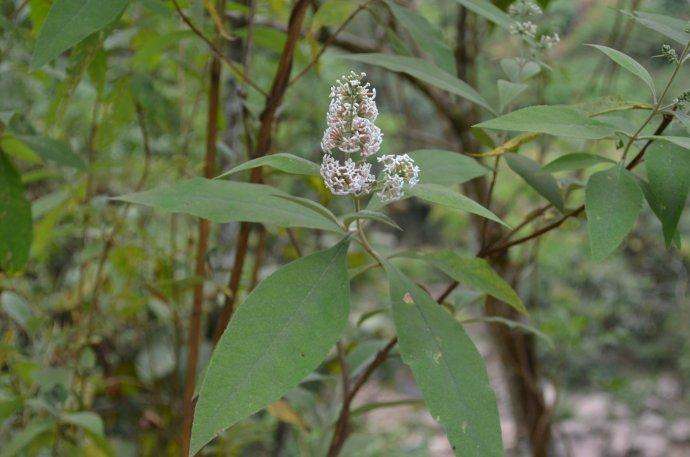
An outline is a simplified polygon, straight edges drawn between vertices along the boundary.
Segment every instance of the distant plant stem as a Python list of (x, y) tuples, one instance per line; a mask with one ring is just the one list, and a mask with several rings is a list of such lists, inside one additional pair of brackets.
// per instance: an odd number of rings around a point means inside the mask
[[(210, 229), (209, 220), (199, 219), (198, 226), (198, 238), (195, 262), (195, 276), (202, 279), (194, 285), (192, 311), (189, 323), (188, 338), (188, 350), (183, 399), (182, 447), (184, 457), (189, 454), (192, 424), (194, 409), (193, 397), (195, 389), (196, 374), (201, 337), (201, 321), (203, 306), (203, 298), (206, 254)], [(204, 161), (204, 176), (211, 179), (215, 173), (216, 154), (218, 134), (218, 121), (220, 92), (221, 62), (219, 56), (213, 53), (209, 74), (208, 111), (206, 139), (206, 151)], [(217, 9), (222, 16), (224, 10), (225, 0), (218, 0)]]
[[(305, 14), (309, 4), (309, 0), (298, 0), (294, 5), (291, 12), (287, 32), (287, 37), (281, 54), (276, 72), (262, 112), (259, 117), (260, 125), (255, 148), (250, 156), (256, 158), (266, 155), (270, 152), (275, 121), (277, 111), (281, 104), (288, 86), (289, 77), (291, 72), (295, 50), (301, 34), (301, 30)], [(213, 334), (219, 337), (225, 330), (234, 312), (235, 305), (234, 298), (234, 293), (227, 298)], [(246, 251), (248, 244), (249, 224), (245, 222), (241, 222), (235, 249)], [(237, 257), (230, 276), (241, 274), (246, 257), (245, 252), (241, 257)], [(257, 183), (262, 181), (261, 168), (254, 168), (250, 176), (250, 182)]]

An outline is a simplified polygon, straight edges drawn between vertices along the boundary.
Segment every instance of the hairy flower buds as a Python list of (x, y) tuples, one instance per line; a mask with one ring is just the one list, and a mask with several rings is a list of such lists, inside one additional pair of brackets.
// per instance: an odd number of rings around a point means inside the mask
[(376, 92), (369, 83), (363, 84), (364, 73), (349, 72), (349, 74), (340, 78), (335, 86), (331, 88), (329, 109), (327, 115), (327, 127), (321, 143), (322, 149), (327, 153), (336, 149), (348, 154), (359, 153), (364, 157), (374, 154), (380, 149), (383, 137), (381, 131), (374, 123), (378, 115), (378, 111), (375, 101)]
[(519, 17), (540, 16), (542, 13), (542, 8), (533, 1), (529, 0), (519, 0), (514, 3), (510, 5), (508, 12), (511, 16), (515, 17)]
[(419, 168), (415, 163), (413, 159), (406, 154), (400, 155), (385, 155), (378, 158), (378, 161), (383, 164), (382, 181), (381, 188), (377, 194), (382, 201), (387, 202), (400, 199), (404, 196), (404, 187), (412, 188), (419, 182)]
[(341, 163), (330, 155), (326, 154), (323, 159), (320, 172), (325, 184), (334, 195), (353, 195), (358, 196), (368, 194), (372, 189), (375, 182), (375, 178), (371, 171), (371, 164), (364, 162), (357, 164), (350, 158), (346, 159), (344, 163)]
[[(374, 124), (378, 114), (375, 98), (376, 93), (369, 83), (363, 83), (364, 73), (351, 72), (338, 80), (336, 85), (331, 88), (329, 109), (326, 116), (327, 124), (321, 143), (324, 154), (320, 172), (325, 184), (334, 195), (346, 195), (361, 196), (371, 193), (376, 186), (380, 190), (377, 194), (385, 203), (402, 198), (405, 188), (413, 187), (419, 180), (419, 168), (408, 155), (385, 155), (377, 159), (384, 166), (378, 184), (371, 171), (372, 165), (366, 161), (368, 157), (375, 155), (381, 147), (383, 136), (380, 129)], [(348, 155), (344, 162), (340, 162), (332, 155), (334, 151), (340, 151)], [(356, 163), (349, 155), (356, 153), (359, 155)]]

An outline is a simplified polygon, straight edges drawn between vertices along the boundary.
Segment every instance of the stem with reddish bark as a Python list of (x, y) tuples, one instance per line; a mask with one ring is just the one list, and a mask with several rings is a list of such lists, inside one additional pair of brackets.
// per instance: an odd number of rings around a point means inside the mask
[[(296, 46), (301, 36), (301, 30), (305, 15), (309, 4), (309, 0), (298, 0), (292, 9), (288, 25), (286, 42), (281, 53), (278, 66), (269, 92), (266, 101), (265, 107), (260, 116), (260, 128), (257, 136), (256, 147), (251, 158), (261, 157), (269, 153), (272, 141), (272, 135), (277, 111), (281, 104), (287, 89), (293, 62)], [(240, 277), (245, 262), (248, 245), (249, 227), (248, 223), (242, 221), (236, 244), (236, 260), (230, 277)], [(214, 333), (220, 339), (231, 318), (235, 308), (236, 291), (231, 287), (231, 292), (226, 299), (225, 305), (219, 317)], [(251, 173), (250, 182), (257, 183), (262, 181), (261, 168), (254, 168)]]
[[(196, 374), (201, 338), (201, 320), (202, 314), (204, 281), (202, 280), (195, 285), (193, 293), (193, 305), (188, 334), (188, 351), (183, 402), (182, 448), (184, 457), (189, 454), (194, 405), (193, 397), (195, 389)], [(221, 60), (218, 55), (214, 53), (211, 62), (209, 76), (208, 116), (206, 138), (206, 151), (204, 161), (204, 177), (209, 178), (214, 177), (217, 149), (219, 101), (220, 95)], [(195, 275), (200, 278), (205, 278), (205, 261), (210, 229), (209, 220), (200, 219), (198, 223), (198, 239), (195, 263)], [(224, 0), (218, 0), (217, 9), (222, 13), (225, 4)]]

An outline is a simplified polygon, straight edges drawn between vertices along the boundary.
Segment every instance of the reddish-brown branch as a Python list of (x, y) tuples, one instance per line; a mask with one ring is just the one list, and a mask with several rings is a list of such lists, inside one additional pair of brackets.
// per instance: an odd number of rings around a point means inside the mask
[[(203, 279), (195, 285), (193, 292), (193, 305), (189, 323), (188, 338), (188, 349), (183, 402), (182, 449), (185, 456), (189, 454), (191, 431), (194, 409), (194, 396), (197, 366), (201, 339), (201, 323), (203, 304), (203, 295), (204, 283)], [(218, 132), (218, 120), (220, 96), (221, 61), (218, 55), (214, 53), (211, 61), (209, 77), (208, 112), (206, 139), (206, 151), (204, 161), (204, 177), (209, 178), (214, 176), (215, 172)], [(200, 219), (198, 223), (198, 239), (195, 263), (195, 275), (200, 278), (205, 278), (205, 259), (207, 250), (210, 227), (208, 220)], [(217, 3), (217, 8), (221, 14), (224, 8), (225, 2), (220, 0)]]
[(236, 245), (234, 262), (230, 277), (228, 286), (229, 292), (225, 299), (223, 309), (218, 319), (218, 323), (214, 329), (213, 340), (214, 347), (222, 335), (234, 311), (242, 273), (242, 265), (244, 264), (248, 248), (248, 244), (250, 229), (250, 224), (243, 222), (240, 226)]
[(376, 369), (385, 362), (390, 352), (397, 343), (398, 339), (394, 336), (384, 348), (380, 350), (358, 378), (356, 379), (343, 399), (343, 405), (336, 423), (333, 434), (328, 453), (328, 457), (334, 457), (339, 454), (348, 435), (349, 415), (352, 402), (359, 391), (369, 379)]
[(307, 73), (311, 68), (317, 64), (323, 54), (330, 45), (334, 43), (339, 33), (362, 11), (366, 9), (373, 0), (368, 0), (353, 11), (333, 33), (325, 39), (322, 46), (314, 57), (307, 66), (296, 75), (288, 84), (293, 84)]
[[(305, 14), (309, 4), (309, 0), (298, 0), (293, 7), (288, 24), (286, 41), (281, 54), (278, 65), (264, 109), (260, 116), (260, 128), (257, 136), (256, 147), (252, 154), (252, 158), (264, 156), (270, 152), (273, 130), (277, 111), (281, 104), (288, 86), (296, 46), (301, 36), (301, 29)], [(235, 277), (240, 278), (245, 262), (248, 243), (249, 224), (242, 221), (236, 242), (236, 260), (231, 273), (231, 282)], [(232, 292), (227, 299), (213, 334), (219, 338), (225, 330), (234, 312), (234, 300), (237, 292)], [(250, 181), (256, 183), (262, 181), (261, 167), (252, 169)]]
[[(232, 61), (219, 49), (217, 45), (202, 32), (184, 12), (180, 6), (177, 0), (172, 0), (175, 9), (182, 20), (193, 32), (207, 44), (215, 59), (221, 61), (226, 65), (247, 84), (258, 92), (265, 96), (267, 95), (265, 91), (246, 76), (242, 68)], [(219, 12), (220, 17), (224, 15)]]

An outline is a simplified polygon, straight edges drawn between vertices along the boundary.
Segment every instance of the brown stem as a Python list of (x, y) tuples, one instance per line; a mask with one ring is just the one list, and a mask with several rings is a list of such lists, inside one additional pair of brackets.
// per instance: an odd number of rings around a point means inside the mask
[[(226, 65), (231, 69), (233, 73), (240, 77), (247, 84), (258, 92), (265, 96), (267, 95), (264, 90), (246, 76), (242, 68), (228, 58), (217, 45), (202, 32), (191, 20), (184, 12), (181, 8), (177, 0), (171, 0), (178, 14), (185, 24), (200, 38), (207, 44), (213, 55), (214, 59), (218, 60)], [(223, 13), (219, 12), (219, 16), (223, 16)]]
[[(272, 140), (273, 128), (277, 111), (281, 104), (287, 89), (293, 62), (295, 49), (301, 35), (301, 29), (305, 14), (309, 4), (309, 0), (298, 0), (293, 7), (289, 18), (287, 33), (287, 38), (281, 54), (276, 72), (262, 112), (260, 116), (260, 125), (255, 148), (251, 158), (261, 157), (269, 153)], [(242, 221), (236, 244), (237, 252), (241, 250), (245, 251), (240, 258), (236, 257), (237, 261), (234, 265), (230, 276), (241, 275), (246, 255), (249, 225)], [(222, 312), (214, 331), (214, 335), (222, 335), (234, 311), (234, 294), (231, 293)], [(262, 180), (261, 167), (252, 170), (250, 181), (256, 183)]]
[[(189, 455), (192, 423), (194, 410), (194, 402), (193, 397), (195, 389), (196, 374), (201, 338), (201, 320), (202, 314), (204, 281), (202, 279), (194, 286), (192, 312), (189, 323), (188, 338), (188, 351), (183, 402), (183, 413), (182, 444), (184, 457)], [(206, 151), (204, 161), (204, 176), (210, 178), (214, 176), (215, 172), (216, 155), (218, 132), (218, 121), (220, 90), (221, 62), (218, 53), (214, 52), (210, 66), (209, 79), (208, 112), (206, 139)], [(205, 278), (205, 260), (208, 242), (210, 227), (208, 220), (200, 219), (198, 223), (198, 239), (195, 263), (195, 275), (200, 278)], [(221, 15), (226, 1), (220, 0), (216, 4)], [(178, 11), (182, 15), (177, 2), (173, 0)]]
[(233, 266), (230, 276), (228, 287), (229, 293), (225, 296), (224, 306), (218, 319), (218, 323), (214, 329), (213, 340), (214, 346), (218, 342), (224, 331), (234, 311), (242, 273), (242, 267), (245, 261), (248, 248), (248, 242), (250, 230), (250, 224), (241, 222), (236, 244), (235, 255)]
[(305, 68), (300, 71), (289, 83), (291, 85), (293, 84), (307, 73), (313, 66), (317, 64), (323, 54), (329, 46), (333, 43), (340, 32), (362, 11), (367, 8), (373, 0), (368, 0), (352, 12), (335, 31), (335, 32), (328, 37), (324, 42), (322, 46), (314, 57)]
[(358, 378), (353, 382), (348, 394), (344, 396), (343, 403), (339, 416), (335, 425), (334, 431), (329, 448), (328, 457), (335, 457), (339, 454), (346, 439), (348, 434), (348, 426), (351, 404), (357, 394), (374, 372), (387, 358), (390, 352), (397, 343), (398, 339), (394, 336), (384, 348), (380, 350)]

